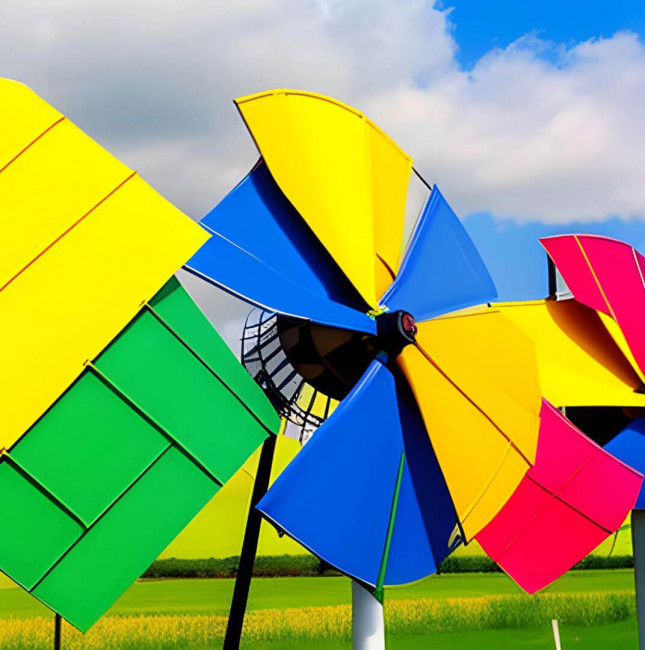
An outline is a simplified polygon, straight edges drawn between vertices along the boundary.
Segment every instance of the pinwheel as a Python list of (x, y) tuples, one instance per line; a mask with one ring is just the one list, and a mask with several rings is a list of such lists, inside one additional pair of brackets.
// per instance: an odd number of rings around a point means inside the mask
[[(605, 448), (614, 455), (641, 472), (645, 471), (645, 420), (643, 411), (632, 407), (645, 407), (645, 388), (642, 382), (645, 365), (645, 338), (643, 334), (643, 323), (645, 319), (645, 257), (626, 243), (605, 237), (588, 235), (566, 235), (543, 239), (542, 243), (561, 274), (576, 301), (593, 310), (615, 344), (617, 351), (616, 355), (623, 358), (623, 364), (632, 371), (632, 382), (638, 392), (636, 401), (621, 405), (633, 408), (627, 412), (636, 415), (628, 426), (606, 444)], [(642, 509), (645, 505), (645, 496), (641, 490), (636, 506)]]
[(206, 232), (168, 203), (133, 172), (124, 166), (24, 85), (0, 79), (0, 491), (4, 503), (0, 514), (0, 570), (84, 632), (137, 578), (279, 423), (271, 406), (172, 275), (209, 238)]
[[(470, 238), (437, 187), (433, 187), (409, 239), (408, 188), (424, 182), (412, 167), (412, 159), (360, 112), (330, 98), (301, 91), (277, 90), (241, 98), (235, 102), (262, 156), (250, 174), (200, 223), (212, 236), (187, 264), (190, 271), (237, 296), (288, 318), (306, 329), (313, 355), (298, 358), (299, 368), (314, 378), (335, 375), (360, 376), (339, 406), (276, 481), (257, 507), (277, 528), (382, 597), (384, 585), (406, 583), (431, 574), (458, 543), (477, 539), (520, 585), (532, 592), (553, 580), (622, 524), (638, 493), (643, 478), (588, 439), (543, 397), (535, 345), (503, 310), (487, 305), (496, 295), (494, 284)], [(331, 364), (327, 351), (345, 349)]]
[[(645, 311), (645, 289), (642, 272), (645, 267), (645, 258), (628, 244), (606, 237), (587, 235), (563, 235), (540, 240), (566, 283), (568, 299), (499, 304), (493, 307), (503, 313), (536, 344), (541, 388), (546, 398), (553, 403), (566, 408), (574, 421), (580, 421), (586, 434), (598, 436), (598, 440), (614, 455), (639, 471), (645, 470), (645, 446), (643, 442), (643, 409), (645, 405), (645, 389), (643, 370), (645, 359), (641, 324)], [(596, 421), (595, 408), (611, 409), (621, 415), (616, 424), (589, 427), (577, 411), (590, 412)], [(620, 422), (630, 422), (615, 438), (611, 433), (621, 429)]]

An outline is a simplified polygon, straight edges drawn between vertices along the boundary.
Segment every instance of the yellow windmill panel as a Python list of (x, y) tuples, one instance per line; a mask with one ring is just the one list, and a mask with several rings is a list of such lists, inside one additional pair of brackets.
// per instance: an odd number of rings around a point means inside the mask
[(39, 97), (28, 87), (16, 81), (0, 78), (0, 127), (2, 134), (0, 141), (0, 171), (6, 166), (27, 147), (31, 144), (64, 116)]
[(0, 292), (0, 356), (4, 370), (0, 375), (0, 419), (1, 423), (0, 448), (9, 447), (80, 374), (86, 361), (95, 357), (135, 315), (141, 307), (207, 238), (206, 233), (155, 192), (140, 177), (134, 176), (52, 246)]
[(645, 406), (645, 394), (634, 392), (643, 385), (633, 366), (609, 333), (597, 312), (573, 300), (560, 301), (542, 300), (537, 301), (495, 304), (494, 309), (499, 310), (531, 339), (536, 347), (540, 385), (543, 396), (555, 406)]
[(411, 171), (412, 160), (404, 154), (393, 141), (377, 129), (368, 127), (367, 131), (369, 139), (368, 150), (371, 158), (375, 249), (377, 255), (375, 276), (377, 296), (380, 298), (396, 276), (400, 266), (405, 217), (405, 208)]
[(60, 121), (34, 145), (30, 147), (0, 174), (0, 205), (5, 216), (0, 221), (0, 240), (2, 244), (2, 255), (0, 259), (0, 288), (12, 278), (129, 177), (133, 172), (104, 150), (68, 120)]
[(397, 359), (411, 386), (417, 401), (438, 461), (454, 503), (457, 515), (467, 540), (471, 539), (494, 518), (515, 490), (530, 466), (530, 462), (522, 456), (481, 408), (477, 406), (425, 357), (416, 346), (408, 346)]
[(0, 448), (11, 446), (77, 377), (88, 359), (92, 359), (113, 339), (141, 307), (207, 238), (207, 233), (163, 199), (153, 189), (24, 85), (0, 78), (0, 357), (3, 363), (0, 378)]
[(333, 99), (311, 93), (288, 90), (276, 90), (237, 99), (236, 103), (272, 175), (282, 190), (369, 305), (376, 308), (380, 297), (398, 268), (403, 228), (406, 195), (412, 160), (381, 131), (361, 113)]
[(417, 340), (423, 350), (450, 379), (462, 391), (479, 406), (530, 462), (534, 462), (537, 446), (541, 400), (535, 345), (529, 338), (498, 310), (488, 309), (482, 312), (464, 312), (435, 319), (419, 324)]
[(645, 375), (640, 369), (620, 327), (616, 321), (610, 316), (601, 312), (597, 312), (600, 319), (616, 344), (629, 362), (634, 370), (638, 375), (641, 380), (645, 382)]

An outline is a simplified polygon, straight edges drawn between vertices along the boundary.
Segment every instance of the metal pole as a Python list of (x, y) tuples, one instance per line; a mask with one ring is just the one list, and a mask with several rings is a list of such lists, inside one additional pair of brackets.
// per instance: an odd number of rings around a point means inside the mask
[(406, 460), (404, 450), (402, 450), (399, 461), (399, 466), (393, 492), (392, 502), (387, 531), (376, 585), (373, 592), (366, 589), (356, 581), (352, 581), (352, 620), (353, 646), (354, 650), (385, 650), (384, 601), (384, 588), (385, 578), (398, 505), (401, 484)]
[(639, 646), (640, 650), (645, 650), (645, 509), (633, 509), (631, 515), (634, 564), (635, 585), (636, 589), (636, 604), (639, 638)]
[(256, 555), (262, 519), (260, 513), (255, 507), (268, 490), (276, 442), (276, 436), (270, 434), (263, 444), (256, 474), (247, 521), (235, 584), (223, 647), (224, 650), (238, 650), (240, 643), (253, 568)]
[(352, 581), (352, 620), (353, 650), (385, 650), (385, 636), (383, 604), (375, 598), (373, 594), (355, 581)]
[(555, 264), (547, 253), (547, 262), (548, 284), (548, 295), (553, 298), (557, 298), (557, 274)]
[(61, 650), (61, 627), (62, 619), (59, 613), (55, 613), (54, 637), (54, 650)]

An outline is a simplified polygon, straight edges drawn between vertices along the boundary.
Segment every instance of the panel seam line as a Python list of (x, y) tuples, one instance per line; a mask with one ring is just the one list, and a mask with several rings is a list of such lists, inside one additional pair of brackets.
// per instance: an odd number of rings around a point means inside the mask
[(203, 367), (224, 386), (240, 404), (261, 426), (266, 431), (272, 435), (276, 435), (252, 410), (231, 387), (210, 365), (199, 353), (180, 336), (150, 304), (146, 302), (143, 308), (149, 311), (154, 318), (177, 340), (178, 340)]
[(47, 252), (99, 207), (120, 189), (138, 173), (134, 171), (113, 189), (78, 219), (68, 227), (51, 242), (25, 265), (3, 284), (0, 288), (0, 292), (5, 289), (15, 280), (43, 256)]
[(61, 117), (53, 123), (35, 138), (25, 146), (15, 155), (2, 167), (0, 169), (0, 174), (4, 171), (19, 158), (37, 142), (53, 129), (55, 127), (66, 119), (65, 115)]

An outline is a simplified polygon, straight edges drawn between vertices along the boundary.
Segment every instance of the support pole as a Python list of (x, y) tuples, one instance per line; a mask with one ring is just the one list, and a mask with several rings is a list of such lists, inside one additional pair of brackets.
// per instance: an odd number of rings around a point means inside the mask
[(385, 650), (384, 601), (385, 597), (384, 590), (385, 579), (397, 510), (401, 484), (406, 460), (404, 449), (401, 452), (396, 480), (393, 491), (392, 503), (384, 546), (376, 584), (373, 594), (355, 581), (352, 581), (352, 616), (353, 650)]
[(385, 650), (385, 637), (383, 604), (371, 593), (355, 581), (352, 581), (352, 620), (353, 650)]
[(240, 643), (253, 568), (256, 555), (262, 519), (260, 513), (255, 507), (268, 490), (276, 442), (276, 436), (270, 434), (263, 444), (256, 474), (242, 547), (224, 642), (223, 650), (238, 650)]
[(634, 564), (635, 585), (636, 589), (636, 604), (639, 638), (639, 646), (640, 650), (645, 650), (645, 509), (633, 509), (631, 515)]
[(547, 253), (547, 262), (548, 284), (548, 295), (553, 298), (557, 298), (557, 275), (556, 268), (554, 263)]
[(61, 650), (61, 628), (62, 620), (60, 614), (56, 613), (55, 615), (54, 636), (54, 650)]

